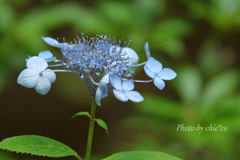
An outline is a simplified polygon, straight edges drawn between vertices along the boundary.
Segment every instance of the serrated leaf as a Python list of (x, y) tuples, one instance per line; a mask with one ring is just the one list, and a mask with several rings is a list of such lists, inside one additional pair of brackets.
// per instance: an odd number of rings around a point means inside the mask
[(24, 135), (22, 136), (17, 136), (9, 138), (7, 138), (0, 142), (0, 149), (6, 150), (19, 153), (23, 153), (40, 156), (54, 157), (58, 157), (73, 156), (78, 157), (77, 153), (66, 145), (60, 142), (46, 137), (34, 135)]
[(182, 160), (178, 158), (164, 153), (159, 152), (143, 151), (132, 151), (128, 152), (123, 152), (114, 154), (102, 160)]
[(97, 119), (94, 120), (98, 123), (99, 126), (106, 130), (107, 134), (110, 134), (108, 132), (108, 128), (106, 123), (102, 120), (97, 118)]
[(73, 118), (79, 115), (84, 115), (89, 117), (90, 118), (91, 117), (89, 113), (90, 112), (88, 112), (82, 111), (84, 112), (79, 112), (77, 113), (73, 116), (71, 117)]

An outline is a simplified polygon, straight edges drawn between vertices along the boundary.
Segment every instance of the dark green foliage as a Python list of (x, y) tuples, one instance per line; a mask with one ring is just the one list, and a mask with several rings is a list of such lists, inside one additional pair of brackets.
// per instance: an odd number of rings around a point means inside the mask
[(23, 153), (40, 156), (55, 157), (75, 156), (77, 157), (78, 156), (77, 153), (67, 146), (62, 143), (52, 139), (45, 137), (33, 135), (25, 135), (23, 136), (18, 136), (5, 139), (4, 140), (0, 142), (0, 149), (2, 149), (10, 151), (19, 153)]

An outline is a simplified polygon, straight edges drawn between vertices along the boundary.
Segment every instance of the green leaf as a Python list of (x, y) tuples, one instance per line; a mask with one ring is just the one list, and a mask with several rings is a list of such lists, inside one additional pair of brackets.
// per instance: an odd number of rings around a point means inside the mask
[(163, 98), (153, 94), (145, 94), (145, 99), (143, 102), (136, 104), (138, 105), (138, 109), (144, 113), (152, 115), (150, 116), (155, 116), (159, 118), (160, 117), (170, 119), (175, 119), (177, 118), (176, 114), (177, 116), (180, 112), (179, 104), (178, 103), (173, 101), (173, 100), (167, 98)]
[(73, 118), (79, 115), (84, 115), (89, 117), (90, 119), (90, 115), (89, 112), (84, 112), (86, 111), (82, 112), (79, 112), (77, 113), (73, 116), (71, 117)]
[(204, 105), (211, 105), (215, 104), (221, 100), (227, 97), (231, 97), (232, 96), (236, 93), (239, 82), (239, 74), (237, 70), (230, 70), (230, 69), (225, 72), (220, 74), (221, 75), (216, 76), (206, 84), (206, 86), (205, 90), (203, 94), (203, 100)]
[(23, 153), (40, 156), (55, 157), (59, 157), (72, 156), (79, 157), (76, 152), (64, 144), (55, 140), (45, 137), (34, 135), (24, 135), (22, 136), (17, 136), (5, 139), (4, 140), (0, 142), (0, 149), (11, 151), (19, 153)]
[(13, 157), (15, 156), (13, 155), (8, 152), (4, 151), (0, 151), (0, 156), (2, 160), (15, 160), (17, 159)]
[(128, 152), (123, 152), (114, 154), (102, 160), (182, 160), (176, 157), (171, 156), (167, 154), (159, 152), (142, 151), (132, 151)]
[(185, 47), (181, 39), (185, 36), (191, 33), (192, 29), (192, 28), (191, 24), (187, 21), (183, 19), (179, 18), (171, 18), (173, 19), (168, 19), (159, 23), (155, 25), (154, 26), (153, 33), (152, 31), (149, 38), (158, 43), (153, 44), (154, 47), (154, 44), (157, 48), (165, 51), (169, 53), (171, 56), (176, 57), (180, 57), (184, 51), (185, 49)]
[[(133, 11), (131, 7), (128, 3), (121, 1), (105, 1), (107, 2), (103, 2), (99, 3), (99, 7), (101, 12), (105, 14), (105, 17), (109, 19), (112, 23), (114, 25), (120, 25), (120, 23), (122, 27), (132, 25), (130, 24), (134, 24), (133, 23), (132, 19), (134, 19), (134, 16)], [(120, 13), (122, 14), (117, 14)]]
[(175, 83), (177, 90), (183, 101), (187, 102), (188, 103), (198, 103), (198, 97), (200, 96), (202, 89), (202, 83), (203, 85), (202, 79), (203, 79), (201, 74), (197, 67), (191, 66), (183, 66), (185, 67), (180, 67), (176, 72), (178, 73), (178, 77), (176, 79)]
[(107, 134), (109, 134), (107, 125), (103, 120), (99, 119), (95, 119), (95, 120), (98, 124), (99, 126), (106, 130)]

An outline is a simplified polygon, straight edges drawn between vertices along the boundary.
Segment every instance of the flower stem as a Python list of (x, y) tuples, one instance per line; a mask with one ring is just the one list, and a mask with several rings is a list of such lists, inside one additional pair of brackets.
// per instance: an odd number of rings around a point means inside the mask
[(89, 130), (88, 135), (87, 146), (85, 158), (84, 160), (90, 160), (91, 151), (92, 143), (93, 133), (94, 129), (95, 117), (96, 107), (95, 98), (96, 97), (92, 96), (92, 101), (91, 112), (90, 119)]
[(79, 155), (75, 155), (75, 157), (79, 160), (83, 160)]

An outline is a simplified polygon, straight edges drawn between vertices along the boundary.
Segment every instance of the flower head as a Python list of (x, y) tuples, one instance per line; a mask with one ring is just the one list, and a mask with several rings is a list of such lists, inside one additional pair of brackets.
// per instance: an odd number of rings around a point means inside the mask
[(51, 87), (51, 83), (55, 82), (56, 78), (56, 77), (55, 73), (51, 70), (50, 69), (46, 69), (48, 66), (47, 62), (43, 59), (39, 57), (35, 56), (30, 58), (29, 58), (26, 64), (27, 68), (22, 71), (18, 77), (17, 82), (23, 86), (29, 88), (35, 88), (35, 89), (39, 94), (43, 95), (47, 94)]
[(44, 41), (53, 46), (60, 48), (63, 56), (67, 63), (67, 67), (72, 69), (77, 72), (80, 76), (84, 78), (83, 75), (90, 75), (95, 74), (99, 75), (100, 72), (104, 74), (111, 73), (116, 74), (119, 76), (123, 77), (130, 73), (133, 76), (135, 68), (131, 66), (138, 62), (138, 56), (134, 50), (125, 46), (121, 47), (120, 42), (118, 43), (113, 39), (107, 36), (102, 36), (98, 35), (94, 38), (88, 39), (84, 37), (81, 38), (77, 37), (74, 43), (59, 43), (58, 41), (48, 37), (43, 37)]
[[(93, 38), (89, 38), (82, 36), (81, 38), (77, 37), (74, 41), (69, 43), (64, 40), (61, 44), (59, 41), (49, 37), (41, 37), (49, 45), (59, 48), (62, 53), (62, 60), (56, 59), (50, 51), (43, 51), (38, 54), (38, 57), (30, 57), (26, 59), (27, 63), (27, 69), (23, 70), (20, 74), (17, 81), (20, 84), (28, 88), (34, 88), (39, 93), (43, 95), (47, 94), (51, 87), (51, 85), (56, 79), (55, 72), (73, 72), (78, 74), (80, 79), (84, 81), (90, 93), (95, 99), (96, 104), (100, 106), (101, 99), (107, 96), (109, 89), (113, 89), (113, 93), (116, 98), (124, 102), (130, 100), (134, 102), (139, 102), (143, 100), (143, 98), (140, 93), (136, 91), (132, 91), (134, 88), (134, 82), (141, 82), (145, 83), (153, 81), (158, 88), (162, 90), (165, 86), (164, 80), (170, 80), (176, 77), (176, 73), (172, 69), (166, 68), (162, 69), (162, 64), (153, 58), (151, 56), (148, 44), (147, 42), (144, 46), (148, 61), (138, 64), (139, 58), (137, 54), (133, 49), (129, 48), (127, 43), (125, 41), (122, 45), (120, 40), (118, 43), (115, 39), (108, 36), (98, 35)], [(145, 73), (152, 79), (148, 80), (136, 80), (134, 77), (136, 68), (144, 65)], [(46, 68), (48, 67), (57, 67), (59, 66), (63, 66), (66, 68), (62, 70), (52, 70)], [(48, 65), (48, 62), (57, 63), (59, 64), (54, 64)]]
[(152, 78), (154, 79), (154, 83), (156, 87), (158, 87), (161, 91), (165, 86), (165, 82), (162, 80), (170, 80), (175, 78), (177, 74), (171, 69), (169, 68), (163, 68), (162, 70), (162, 64), (158, 61), (156, 60), (152, 57), (150, 57), (146, 63), (144, 67), (144, 69), (147, 75)]

